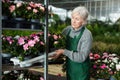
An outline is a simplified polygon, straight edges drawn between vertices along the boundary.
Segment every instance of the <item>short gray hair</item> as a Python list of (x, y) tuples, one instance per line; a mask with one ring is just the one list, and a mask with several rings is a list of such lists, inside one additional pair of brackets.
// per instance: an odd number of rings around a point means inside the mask
[(85, 9), (87, 8), (83, 6), (80, 6), (76, 7), (74, 10), (73, 8), (72, 14), (77, 13), (84, 19), (82, 20), (87, 20), (89, 13), (87, 9)]

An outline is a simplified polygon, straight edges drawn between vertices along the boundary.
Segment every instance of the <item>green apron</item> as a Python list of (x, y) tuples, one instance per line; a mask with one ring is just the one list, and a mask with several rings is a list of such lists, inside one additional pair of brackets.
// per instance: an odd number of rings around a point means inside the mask
[[(66, 70), (67, 80), (89, 80), (89, 76), (90, 62), (89, 57), (86, 59), (87, 60), (81, 63), (75, 62), (71, 60), (67, 57), (66, 60)], [(72, 51), (76, 52), (77, 50), (78, 43), (83, 33), (85, 28), (83, 27), (79, 35), (78, 36), (73, 38), (69, 37), (70, 30), (67, 36), (67, 38), (66, 41), (67, 39), (66, 44), (67, 42), (66, 47), (67, 49)]]

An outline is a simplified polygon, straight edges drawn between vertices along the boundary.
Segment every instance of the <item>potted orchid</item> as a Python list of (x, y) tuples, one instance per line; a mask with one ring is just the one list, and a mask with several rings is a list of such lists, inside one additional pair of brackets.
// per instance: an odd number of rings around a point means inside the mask
[(115, 74), (117, 70), (116, 65), (118, 65), (120, 61), (119, 56), (115, 54), (112, 54), (105, 52), (102, 54), (94, 53), (96, 54), (90, 53), (90, 57), (92, 65), (91, 72), (91, 76), (96, 79), (105, 79), (105, 80), (110, 78), (111, 76)]

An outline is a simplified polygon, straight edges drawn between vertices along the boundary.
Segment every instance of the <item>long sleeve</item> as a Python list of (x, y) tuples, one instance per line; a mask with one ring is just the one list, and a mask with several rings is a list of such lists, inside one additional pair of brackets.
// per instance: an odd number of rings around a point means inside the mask
[[(79, 62), (80, 63), (85, 61), (89, 55), (91, 47), (92, 47), (92, 40), (93, 40), (91, 32), (86, 28), (85, 29), (85, 30), (80, 40), (79, 41), (77, 48), (77, 52), (75, 52), (65, 49), (64, 54), (65, 55), (73, 61), (75, 62)], [(71, 37), (72, 36), (74, 35), (72, 34), (76, 35), (77, 34), (72, 33)]]

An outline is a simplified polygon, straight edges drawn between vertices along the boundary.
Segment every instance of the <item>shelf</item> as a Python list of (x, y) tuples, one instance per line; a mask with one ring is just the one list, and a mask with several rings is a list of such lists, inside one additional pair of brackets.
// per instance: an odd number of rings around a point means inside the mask
[(23, 29), (28, 30), (26, 29), (31, 30), (40, 30), (44, 28), (42, 27), (46, 25), (38, 20), (34, 20), (28, 21), (24, 19), (2, 19), (2, 29), (13, 29), (14, 30), (21, 29), (25, 30)]

